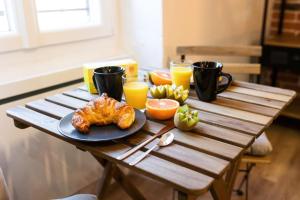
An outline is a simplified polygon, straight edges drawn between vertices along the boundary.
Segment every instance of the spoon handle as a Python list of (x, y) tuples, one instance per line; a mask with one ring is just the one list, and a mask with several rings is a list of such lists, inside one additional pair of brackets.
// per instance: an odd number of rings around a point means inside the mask
[(142, 160), (153, 150), (157, 147), (158, 147), (158, 144), (153, 145), (150, 149), (149, 149), (145, 152), (141, 154), (137, 157), (131, 162), (128, 164), (131, 166), (135, 165)]
[(171, 120), (170, 124), (169, 124), (161, 129), (158, 133), (152, 136), (148, 139), (136, 146), (119, 156), (117, 158), (118, 160), (122, 160), (128, 157), (146, 145), (151, 142), (158, 137), (169, 131), (174, 128), (175, 128), (174, 122), (172, 121)]

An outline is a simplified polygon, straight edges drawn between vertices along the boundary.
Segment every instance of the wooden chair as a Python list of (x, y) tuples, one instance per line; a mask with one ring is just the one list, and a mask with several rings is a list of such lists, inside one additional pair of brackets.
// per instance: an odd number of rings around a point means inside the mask
[(181, 60), (184, 61), (188, 55), (192, 55), (201, 57), (202, 56), (218, 56), (241, 57), (250, 57), (252, 61), (255, 59), (257, 63), (223, 63), (224, 67), (223, 66), (223, 71), (228, 73), (243, 74), (256, 75), (259, 80), (259, 75), (261, 71), (261, 65), (258, 61), (262, 54), (262, 46), (257, 46), (251, 45), (253, 46), (181, 46), (177, 47), (176, 51), (177, 55), (180, 55)]
[(258, 156), (244, 155), (241, 160), (241, 164), (244, 164), (245, 166), (244, 168), (240, 168), (239, 171), (239, 172), (244, 173), (244, 174), (239, 184), (238, 185), (237, 189), (234, 190), (234, 193), (235, 192), (240, 196), (244, 195), (242, 188), (245, 183), (245, 196), (246, 200), (248, 199), (249, 180), (250, 174), (252, 169), (258, 164), (269, 164), (271, 163), (271, 159), (269, 155), (265, 156)]
[[(249, 77), (253, 80), (255, 75), (257, 78), (256, 82), (259, 82), (259, 77), (261, 70), (261, 65), (258, 61), (262, 55), (262, 46), (250, 46), (181, 46), (177, 47), (176, 52), (180, 57), (180, 58), (183, 63), (188, 55), (193, 56), (199, 56), (199, 60), (203, 56), (211, 56), (215, 57), (218, 56), (241, 57), (250, 57), (250, 60), (256, 61), (256, 63), (223, 63), (223, 71), (228, 73), (243, 74), (253, 75)], [(250, 173), (254, 166), (258, 164), (267, 164), (271, 162), (270, 156), (257, 157), (259, 156), (251, 156), (247, 155), (242, 157), (241, 164), (245, 164), (245, 168), (238, 169), (244, 175), (238, 187), (235, 191), (238, 195), (243, 195), (244, 193), (242, 190), (243, 185), (245, 184), (245, 195), (248, 200), (248, 191), (249, 179)]]

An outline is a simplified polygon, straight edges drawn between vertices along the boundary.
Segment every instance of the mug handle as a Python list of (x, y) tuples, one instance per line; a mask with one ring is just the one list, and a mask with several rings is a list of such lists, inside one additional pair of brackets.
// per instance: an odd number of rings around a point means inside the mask
[(225, 84), (219, 85), (218, 87), (217, 94), (218, 94), (224, 91), (228, 88), (232, 81), (232, 76), (230, 74), (221, 72), (221, 76), (223, 76), (227, 78), (228, 82)]

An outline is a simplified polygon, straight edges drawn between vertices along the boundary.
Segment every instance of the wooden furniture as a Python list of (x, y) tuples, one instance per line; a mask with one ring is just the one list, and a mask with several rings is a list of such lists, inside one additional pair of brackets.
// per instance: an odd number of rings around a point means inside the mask
[(129, 166), (129, 162), (152, 146), (157, 140), (152, 142), (139, 151), (124, 160), (118, 160), (117, 157), (161, 130), (166, 125), (162, 122), (148, 120), (142, 131), (128, 138), (107, 143), (90, 144), (73, 141), (60, 134), (57, 129), (59, 119), (72, 112), (97, 96), (88, 93), (84, 87), (79, 88), (42, 99), (27, 103), (25, 106), (19, 106), (8, 110), (7, 115), (13, 119), (16, 126), (20, 128), (32, 127), (72, 144), (81, 150), (90, 152), (104, 168), (104, 173), (99, 186), (98, 198), (101, 199), (106, 191), (111, 179), (115, 179), (133, 199), (146, 199), (125, 175), (117, 165), (120, 165), (174, 187), (174, 199), (193, 199), (202, 194), (210, 191), (214, 199), (230, 199), (232, 189), (240, 161), (244, 151), (251, 145), (254, 139), (260, 135), (292, 100), (296, 96), (294, 91), (249, 83), (236, 81), (228, 90), (220, 94), (216, 100), (210, 103), (198, 101), (195, 95), (195, 91), (191, 91), (191, 97), (185, 102), (195, 109), (199, 110), (200, 122), (192, 131), (183, 132), (175, 128), (170, 131), (175, 135), (175, 143), (152, 152), (148, 157), (134, 166)]
[[(182, 59), (185, 59), (186, 55), (207, 55), (212, 56), (210, 55), (217, 56), (246, 56), (254, 58), (260, 58), (262, 54), (262, 46), (187, 46), (185, 47), (177, 47), (177, 54), (181, 56)], [(237, 64), (232, 64), (224, 63), (224, 71), (229, 73), (244, 74), (257, 75), (257, 79), (261, 71), (261, 65), (257, 63), (255, 64), (252, 63), (248, 64), (243, 63)], [(253, 163), (246, 163), (247, 169), (240, 169), (241, 172), (245, 172), (244, 178), (237, 190), (239, 195), (243, 195), (241, 188), (245, 182), (246, 184), (246, 200), (248, 195), (248, 179), (251, 170), (255, 164)], [(255, 80), (253, 76), (249, 77)], [(253, 156), (254, 159), (257, 156)], [(249, 169), (248, 166), (252, 166)]]
[(245, 166), (243, 168), (239, 168), (239, 172), (245, 173), (244, 174), (239, 184), (237, 189), (235, 189), (235, 191), (238, 195), (242, 196), (244, 193), (242, 190), (243, 185), (245, 184), (246, 189), (245, 190), (245, 198), (246, 200), (248, 199), (248, 195), (249, 179), (251, 171), (257, 164), (269, 164), (271, 163), (271, 159), (270, 156), (258, 156), (244, 155), (241, 160), (241, 164)]
[[(185, 60), (187, 55), (208, 56), (229, 56), (234, 57), (232, 56), (246, 57), (259, 58), (262, 54), (262, 50), (261, 46), (256, 46), (252, 45), (254, 46), (179, 46), (176, 51), (178, 55), (180, 55), (182, 60)], [(226, 73), (248, 74), (260, 75), (260, 69), (261, 67), (259, 63), (223, 63), (224, 67), (223, 71), (228, 72)]]

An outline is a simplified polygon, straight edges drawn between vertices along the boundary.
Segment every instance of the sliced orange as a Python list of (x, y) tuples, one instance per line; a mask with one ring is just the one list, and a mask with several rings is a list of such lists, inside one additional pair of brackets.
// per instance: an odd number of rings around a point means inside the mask
[(150, 78), (152, 81), (154, 85), (159, 85), (172, 84), (171, 76), (170, 72), (166, 71), (154, 71), (150, 72)]
[(169, 99), (148, 99), (148, 101), (146, 103), (146, 109), (147, 113), (151, 118), (161, 120), (166, 120), (171, 118), (175, 115), (176, 111), (179, 106), (179, 104), (177, 101)]

